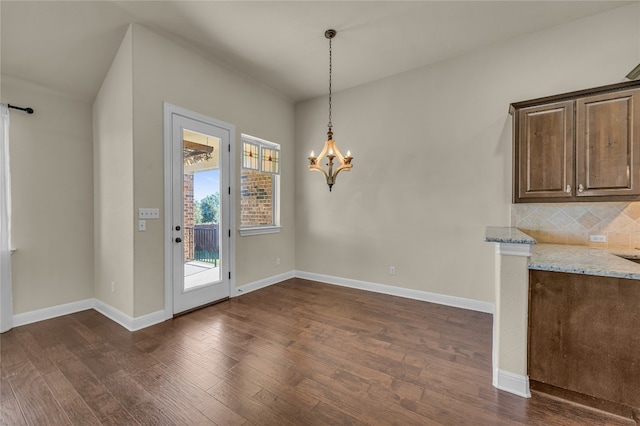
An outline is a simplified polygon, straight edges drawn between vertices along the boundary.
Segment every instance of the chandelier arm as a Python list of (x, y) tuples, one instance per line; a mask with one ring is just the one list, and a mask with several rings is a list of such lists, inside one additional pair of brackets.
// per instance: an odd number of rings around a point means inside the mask
[(316, 165), (310, 165), (309, 168), (312, 171), (316, 171), (320, 172), (324, 175), (327, 180), (329, 179), (329, 175), (327, 173), (323, 168)]
[(341, 171), (350, 171), (352, 166), (351, 164), (345, 163), (343, 164), (342, 164), (335, 170), (334, 175), (335, 177)]
[(316, 158), (318, 163), (325, 157), (331, 147), (329, 146), (330, 144), (326, 142), (325, 142), (324, 146), (322, 150), (318, 155)]
[(344, 164), (344, 157), (339, 150), (335, 144), (334, 142), (334, 148), (333, 146), (334, 151), (334, 155), (339, 159), (340, 164)]

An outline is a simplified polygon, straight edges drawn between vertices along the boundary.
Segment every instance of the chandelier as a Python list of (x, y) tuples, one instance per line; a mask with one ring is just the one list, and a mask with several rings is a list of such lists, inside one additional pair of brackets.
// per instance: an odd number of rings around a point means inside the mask
[[(313, 150), (308, 158), (309, 162), (309, 169), (312, 171), (318, 171), (324, 173), (330, 192), (339, 172), (344, 171), (350, 171), (352, 166), (351, 162), (353, 158), (348, 150), (344, 157), (338, 149), (333, 137), (331, 116), (332, 110), (332, 40), (337, 34), (336, 30), (329, 29), (325, 31), (325, 36), (329, 41), (329, 116), (327, 138), (320, 154), (316, 157)], [(327, 157), (326, 169), (319, 164), (325, 156)], [(339, 164), (334, 164), (334, 159), (338, 160)]]

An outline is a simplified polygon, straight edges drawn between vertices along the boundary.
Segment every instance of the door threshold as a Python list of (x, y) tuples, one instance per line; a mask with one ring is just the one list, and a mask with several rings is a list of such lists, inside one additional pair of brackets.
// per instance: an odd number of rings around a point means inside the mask
[(195, 311), (209, 307), (226, 301), (230, 300), (230, 297), (227, 297), (220, 299), (210, 303), (202, 305), (174, 314), (172, 318), (176, 318), (180, 316), (191, 313)]

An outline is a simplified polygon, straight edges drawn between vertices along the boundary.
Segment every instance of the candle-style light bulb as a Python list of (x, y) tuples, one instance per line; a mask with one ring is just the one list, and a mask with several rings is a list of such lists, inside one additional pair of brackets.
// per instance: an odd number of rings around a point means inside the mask
[(333, 149), (330, 149), (329, 151), (329, 155), (334, 155)]
[(351, 157), (351, 154), (349, 149), (347, 152), (347, 157)]
[(315, 157), (313, 149), (310, 154), (310, 157), (314, 158)]

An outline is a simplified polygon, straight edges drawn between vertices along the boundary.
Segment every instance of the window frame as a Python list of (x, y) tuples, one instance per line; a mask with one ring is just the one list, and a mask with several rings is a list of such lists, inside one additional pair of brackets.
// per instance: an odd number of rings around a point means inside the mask
[[(240, 171), (240, 178), (242, 181), (242, 175), (245, 170), (253, 172), (270, 174), (272, 177), (272, 213), (273, 221), (272, 225), (242, 226), (241, 220), (239, 230), (240, 236), (245, 236), (267, 234), (272, 234), (281, 232), (282, 227), (280, 224), (280, 182), (282, 154), (280, 144), (269, 141), (245, 134), (241, 134), (242, 152), (242, 157)], [(262, 171), (263, 147), (277, 152), (278, 163), (276, 173), (270, 170)], [(248, 167), (244, 167), (245, 162), (244, 153), (244, 144), (258, 145), (258, 169)], [(240, 189), (240, 199), (242, 202), (242, 189)], [(242, 216), (242, 203), (239, 211)]]

